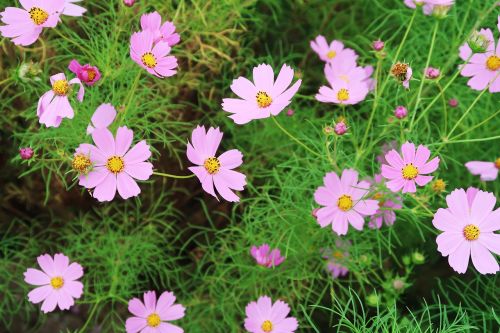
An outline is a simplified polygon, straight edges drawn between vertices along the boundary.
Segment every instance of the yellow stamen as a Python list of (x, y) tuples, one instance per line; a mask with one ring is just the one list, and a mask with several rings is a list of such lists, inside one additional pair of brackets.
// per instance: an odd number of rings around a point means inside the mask
[(497, 158), (494, 163), (495, 163), (496, 168), (500, 169), (500, 158)]
[(87, 69), (88, 82), (89, 81), (93, 81), (95, 79), (96, 75), (96, 74), (95, 70), (91, 69)]
[(464, 237), (469, 241), (476, 240), (479, 238), (480, 232), (479, 228), (475, 225), (471, 224), (464, 226), (463, 233)]
[(107, 169), (111, 172), (116, 174), (122, 172), (124, 169), (124, 161), (122, 157), (118, 156), (112, 156), (107, 160), (106, 165)]
[(337, 99), (341, 102), (345, 101), (349, 99), (349, 91), (346, 89), (343, 88), (339, 90), (337, 94)]
[(148, 53), (144, 53), (141, 58), (142, 62), (145, 66), (149, 68), (153, 68), (156, 67), (157, 63), (157, 61), (155, 57), (151, 52), (146, 52)]
[(218, 159), (214, 157), (209, 157), (211, 158), (207, 158), (204, 162), (204, 166), (206, 170), (209, 174), (216, 174), (219, 170), (221, 165), (219, 160)]
[(50, 283), (53, 288), (57, 290), (58, 289), (59, 289), (64, 286), (64, 282), (63, 278), (58, 276), (51, 279)]
[(332, 59), (336, 56), (336, 52), (332, 50), (328, 52), (326, 56), (327, 56), (328, 59)]
[(270, 106), (272, 102), (272, 98), (265, 92), (263, 91), (259, 91), (256, 96), (257, 103), (260, 108), (264, 108)]
[(353, 201), (350, 195), (342, 195), (338, 200), (337, 204), (339, 208), (343, 211), (347, 211), (351, 209), (353, 205)]
[(433, 182), (432, 186), (432, 190), (437, 193), (440, 193), (444, 191), (446, 187), (446, 183), (441, 179), (437, 179)]
[(70, 87), (68, 81), (66, 80), (56, 80), (53, 85), (52, 88), (55, 94), (59, 96), (66, 96), (68, 92)]
[(36, 25), (40, 25), (44, 23), (48, 20), (49, 16), (49, 14), (44, 10), (38, 7), (33, 7), (29, 10), (29, 14), (31, 19)]
[(90, 170), (92, 166), (92, 163), (89, 157), (85, 155), (81, 154), (76, 154), (73, 159), (72, 164), (73, 169), (79, 173), (82, 174), (87, 174)]
[(154, 328), (159, 326), (161, 322), (161, 320), (158, 314), (154, 313), (147, 317), (147, 325)]
[(489, 56), (486, 62), (486, 66), (489, 70), (494, 71), (496, 71), (500, 69), (500, 57), (496, 55)]
[(273, 328), (273, 325), (271, 321), (267, 320), (266, 321), (265, 320), (261, 326), (261, 328), (264, 332), (268, 333), (266, 332), (272, 332)]
[(406, 78), (407, 73), (408, 69), (408, 64), (397, 62), (391, 69), (391, 74), (401, 81), (404, 81)]
[(415, 179), (418, 175), (418, 170), (411, 162), (404, 167), (402, 169), (402, 174), (403, 178), (407, 180), (411, 180)]

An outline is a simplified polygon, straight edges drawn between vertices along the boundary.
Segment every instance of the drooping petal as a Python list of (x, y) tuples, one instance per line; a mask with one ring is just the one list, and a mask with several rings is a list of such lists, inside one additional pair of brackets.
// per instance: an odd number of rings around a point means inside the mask
[(482, 274), (496, 274), (499, 270), (499, 266), (496, 260), (492, 254), (488, 250), (488, 249), (479, 242), (473, 241), (471, 244), (471, 256), (474, 267)]

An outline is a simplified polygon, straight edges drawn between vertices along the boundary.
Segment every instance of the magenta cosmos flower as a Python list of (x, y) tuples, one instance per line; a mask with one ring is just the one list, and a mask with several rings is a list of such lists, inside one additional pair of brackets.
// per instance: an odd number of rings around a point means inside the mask
[(326, 259), (326, 268), (328, 272), (330, 272), (333, 278), (337, 278), (341, 277), (346, 276), (349, 271), (345, 264), (349, 256), (348, 249), (351, 245), (349, 241), (343, 241), (338, 238), (335, 242), (336, 248), (332, 250), (333, 249), (322, 249), (322, 255), (323, 259)]
[(332, 230), (339, 235), (343, 235), (347, 234), (349, 223), (357, 230), (362, 230), (364, 223), (364, 216), (369, 216), (374, 214), (379, 207), (377, 200), (367, 200), (363, 198), (368, 194), (370, 185), (367, 181), (362, 181), (358, 183), (358, 172), (352, 169), (344, 169), (340, 179), (335, 172), (327, 173), (324, 179), (324, 186), (319, 187), (314, 194), (314, 198), (317, 203), (324, 206), (317, 211), (317, 221), (322, 228), (332, 223)]
[(436, 239), (438, 250), (444, 256), (448, 256), (449, 265), (459, 273), (466, 273), (470, 256), (475, 268), (482, 274), (494, 274), (499, 271), (499, 266), (491, 252), (500, 255), (500, 235), (495, 233), (500, 227), (500, 208), (494, 210), (496, 199), (492, 193), (481, 191), (474, 188), (468, 188), (466, 192), (464, 189), (456, 189), (446, 197), (448, 208), (440, 208), (434, 216), (433, 225), (443, 232)]
[(261, 296), (257, 301), (249, 303), (246, 308), (246, 318), (244, 324), (245, 329), (249, 332), (254, 333), (267, 333), (271, 332), (282, 333), (294, 333), (298, 328), (298, 323), (295, 317), (287, 317), (290, 311), (290, 307), (283, 301), (279, 300), (272, 304), (272, 300), (267, 296)]
[(214, 185), (218, 192), (225, 200), (233, 202), (238, 202), (239, 198), (232, 190), (242, 191), (246, 183), (246, 176), (241, 173), (231, 170), (241, 165), (243, 156), (241, 152), (237, 149), (229, 150), (218, 157), (214, 157), (224, 134), (217, 128), (209, 128), (208, 133), (203, 126), (197, 126), (193, 131), (191, 137), (191, 143), (187, 143), (187, 156), (190, 162), (198, 166), (189, 167), (189, 170), (195, 174), (201, 183), (204, 190), (219, 200), (214, 189)]
[(423, 186), (430, 182), (434, 177), (426, 175), (435, 171), (439, 165), (439, 156), (428, 161), (431, 153), (427, 147), (420, 145), (415, 150), (415, 145), (410, 142), (406, 142), (401, 146), (402, 157), (393, 149), (386, 154), (385, 158), (389, 165), (385, 164), (382, 165), (382, 176), (390, 180), (385, 184), (391, 191), (396, 192), (402, 189), (403, 193), (409, 192), (412, 193), (416, 192), (416, 185)]
[(152, 174), (153, 165), (145, 161), (151, 157), (150, 149), (145, 140), (139, 142), (130, 149), (133, 139), (133, 131), (124, 126), (117, 129), (116, 139), (107, 128), (98, 128), (93, 131), (92, 136), (94, 142), (96, 146), (84, 143), (77, 148), (74, 156), (73, 167), (81, 173), (79, 180), (79, 184), (84, 187), (90, 189), (94, 188), (93, 197), (100, 201), (112, 201), (117, 191), (124, 200), (138, 195), (141, 191), (135, 180), (147, 180)]
[(147, 31), (137, 32), (133, 34), (131, 38), (130, 51), (131, 58), (140, 66), (148, 71), (149, 73), (161, 78), (176, 75), (177, 59), (175, 56), (168, 56), (172, 48), (166, 42), (160, 41), (154, 44), (154, 34), (148, 30)]
[(333, 40), (329, 45), (324, 36), (318, 35), (315, 40), (311, 41), (310, 44), (311, 48), (316, 52), (322, 61), (327, 62), (336, 62), (340, 58), (345, 56), (350, 57), (357, 57), (355, 51), (349, 48), (344, 48), (344, 44), (341, 41)]
[(73, 59), (69, 64), (68, 69), (75, 74), (76, 74), (79, 79), (86, 84), (90, 86), (94, 85), (101, 78), (101, 74), (97, 67), (86, 64), (82, 66), (77, 60)]
[(128, 311), (134, 315), (126, 320), (126, 332), (129, 333), (184, 333), (183, 329), (168, 322), (185, 317), (185, 307), (179, 304), (175, 304), (176, 298), (172, 292), (164, 291), (157, 300), (155, 291), (144, 292), (144, 304), (140, 299), (136, 298), (131, 299), (128, 304)]
[(83, 292), (83, 284), (79, 280), (83, 275), (83, 268), (76, 262), (70, 264), (68, 256), (58, 253), (53, 257), (47, 254), (42, 255), (37, 258), (38, 264), (42, 270), (30, 268), (24, 273), (24, 278), (25, 282), (39, 287), (32, 290), (28, 295), (29, 301), (35, 304), (42, 302), (41, 310), (45, 313), (53, 311), (57, 306), (62, 310), (66, 310), (74, 305), (74, 299), (80, 298)]
[(114, 120), (116, 116), (116, 111), (112, 104), (106, 103), (108, 104), (101, 104), (96, 110), (93, 115), (91, 119), (91, 124), (88, 125), (87, 130), (87, 134), (92, 134), (95, 129), (106, 128), (110, 126)]
[[(468, 82), (468, 86), (475, 90), (483, 90), (489, 86), (489, 92), (492, 93), (500, 92), (500, 40), (496, 43), (496, 49), (493, 35), (490, 29), (482, 30), (482, 35), (484, 35), (489, 43), (486, 52), (472, 54), (472, 51), (466, 42), (460, 49), (460, 57), (464, 60), (468, 60), (468, 63), (461, 68), (461, 73), (463, 77), (472, 77)], [(500, 15), (498, 18), (498, 29), (500, 32)]]
[(233, 114), (229, 116), (237, 124), (244, 124), (256, 119), (260, 119), (278, 115), (284, 109), (290, 104), (292, 98), (298, 90), (301, 84), (301, 79), (298, 80), (289, 88), (294, 76), (294, 71), (287, 64), (283, 65), (275, 82), (273, 68), (265, 63), (253, 68), (253, 83), (244, 77), (240, 77), (234, 80), (231, 86), (231, 90), (242, 99), (227, 98), (223, 99), (222, 108), (225, 111)]
[(153, 35), (153, 39), (155, 43), (162, 41), (168, 43), (169, 46), (172, 46), (180, 42), (180, 35), (175, 32), (176, 28), (173, 22), (167, 21), (162, 25), (161, 21), (162, 19), (159, 13), (155, 11), (156, 12), (144, 14), (141, 17), (141, 26), (142, 30), (149, 30)]
[(82, 16), (86, 11), (86, 9), (80, 6), (75, 4), (76, 3), (83, 1), (81, 0), (65, 0), (64, 11), (63, 9), (62, 15), (73, 16)]
[(371, 216), (368, 225), (371, 228), (375, 228), (380, 229), (384, 223), (388, 226), (392, 226), (396, 219), (396, 215), (395, 211), (402, 208), (401, 201), (402, 203), (402, 198), (391, 193), (387, 193), (387, 189), (386, 189), (384, 184), (384, 180), (381, 174), (375, 174), (374, 179), (375, 185), (378, 185), (379, 189), (373, 196), (373, 199), (378, 200), (379, 207), (375, 214)]
[(50, 1), (40, 0), (21, 0), (20, 2), (23, 9), (14, 7), (8, 7), (0, 14), (1, 22), (7, 25), (0, 26), (0, 32), (3, 37), (11, 38), (13, 43), (17, 45), (21, 45), (25, 46), (33, 44), (38, 38), (44, 28), (52, 28), (56, 26), (59, 20), (59, 16), (63, 10), (65, 5), (65, 0), (54, 0)]
[(285, 257), (281, 256), (280, 250), (277, 248), (271, 250), (269, 244), (264, 244), (258, 247), (254, 246), (251, 247), (251, 253), (252, 257), (256, 260), (257, 264), (269, 268), (273, 267), (278, 266), (285, 260)]
[(41, 124), (44, 124), (48, 127), (59, 127), (63, 118), (67, 118), (72, 119), (74, 116), (74, 112), (69, 102), (68, 96), (71, 91), (71, 85), (76, 84), (80, 85), (80, 87), (77, 96), (78, 101), (82, 102), (84, 95), (84, 89), (80, 79), (76, 78), (69, 80), (68, 82), (63, 72), (50, 77), (50, 81), (52, 86), (52, 89), (43, 94), (39, 100), (37, 108), (37, 115)]
[(483, 181), (491, 181), (495, 180), (498, 176), (499, 171), (500, 167), (500, 158), (497, 158), (494, 162), (478, 161), (470, 161), (465, 164), (466, 168), (474, 175), (480, 175), (480, 179)]

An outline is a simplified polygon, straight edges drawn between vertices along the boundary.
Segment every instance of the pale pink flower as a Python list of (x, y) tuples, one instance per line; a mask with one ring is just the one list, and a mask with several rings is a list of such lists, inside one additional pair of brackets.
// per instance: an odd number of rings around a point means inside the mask
[(77, 95), (78, 101), (82, 102), (84, 95), (84, 88), (79, 78), (74, 78), (69, 81), (68, 82), (63, 72), (50, 77), (52, 88), (40, 97), (37, 108), (37, 115), (41, 124), (44, 124), (48, 127), (59, 127), (63, 118), (67, 118), (72, 119), (74, 116), (74, 112), (72, 107), (69, 102), (68, 96), (71, 91), (71, 85), (76, 84), (80, 85)]
[(67, 310), (74, 305), (74, 299), (80, 298), (83, 292), (83, 284), (79, 280), (83, 275), (83, 268), (76, 262), (70, 264), (68, 257), (60, 253), (53, 256), (46, 254), (42, 255), (37, 258), (38, 263), (42, 271), (37, 269), (29, 268), (24, 274), (24, 281), (30, 284), (38, 287), (29, 292), (28, 297), (29, 301), (35, 304), (42, 302), (41, 310), (45, 313), (54, 311), (57, 305), (62, 310)]
[(373, 67), (371, 66), (362, 67), (358, 66), (356, 60), (358, 56), (351, 56), (343, 55), (337, 59), (334, 63), (329, 63), (325, 64), (324, 71), (326, 78), (332, 87), (335, 87), (337, 84), (362, 82), (366, 84), (369, 90), (373, 90), (375, 81), (370, 77), (373, 73)]
[(175, 304), (176, 298), (173, 292), (164, 291), (157, 300), (155, 291), (149, 291), (143, 294), (144, 302), (137, 298), (131, 299), (128, 304), (128, 310), (134, 316), (127, 319), (125, 324), (127, 333), (184, 333), (183, 329), (170, 323), (170, 321), (181, 319), (185, 316), (185, 307), (180, 304)]
[(272, 300), (267, 296), (262, 296), (255, 302), (250, 302), (246, 308), (246, 318), (244, 324), (246, 330), (251, 333), (266, 333), (270, 332), (283, 333), (294, 333), (298, 328), (298, 323), (295, 317), (287, 317), (290, 311), (290, 307), (283, 301), (279, 300), (272, 304)]
[[(491, 41), (488, 46), (486, 52), (472, 54), (472, 51), (468, 45), (464, 44), (460, 50), (460, 55), (463, 59), (467, 55), (468, 63), (461, 67), (461, 75), (465, 77), (471, 77), (467, 84), (474, 90), (484, 90), (489, 86), (489, 92), (492, 93), (500, 92), (500, 39), (497, 43), (495, 49), (495, 44), (491, 30), (488, 29), (482, 30), (489, 41)], [(498, 16), (498, 28), (500, 32), (500, 16)]]
[(65, 3), (62, 15), (73, 16), (82, 16), (86, 11), (86, 9), (82, 7), (75, 4), (75, 3), (83, 1), (81, 0), (64, 0)]
[(278, 266), (286, 259), (281, 254), (280, 249), (277, 248), (272, 250), (268, 244), (264, 244), (258, 247), (253, 245), (250, 252), (253, 258), (256, 260), (257, 264), (269, 268)]
[(415, 150), (415, 145), (410, 142), (406, 142), (401, 146), (402, 158), (394, 148), (386, 154), (385, 158), (388, 164), (382, 164), (382, 176), (390, 180), (385, 184), (391, 191), (396, 192), (402, 190), (403, 193), (409, 192), (412, 193), (416, 192), (416, 185), (423, 186), (430, 182), (434, 177), (426, 175), (433, 172), (438, 168), (440, 159), (437, 156), (428, 162), (431, 152), (427, 147), (420, 145)]
[(373, 195), (372, 199), (378, 200), (379, 207), (375, 214), (371, 216), (368, 225), (371, 228), (375, 228), (380, 229), (383, 223), (388, 226), (392, 226), (396, 219), (396, 215), (395, 210), (402, 209), (402, 198), (391, 193), (387, 193), (387, 188), (385, 187), (384, 180), (381, 174), (376, 174), (374, 177), (374, 185), (378, 188), (377, 192)]
[(332, 225), (332, 230), (339, 235), (343, 235), (347, 234), (349, 223), (357, 230), (363, 230), (364, 221), (364, 217), (375, 214), (378, 208), (378, 201), (364, 198), (368, 193), (370, 185), (367, 181), (362, 181), (358, 183), (358, 172), (352, 169), (343, 170), (341, 178), (334, 172), (327, 173), (324, 179), (324, 186), (319, 187), (314, 194), (315, 202), (325, 207), (320, 208), (317, 213), (317, 222), (323, 228), (330, 224)]
[(238, 202), (240, 199), (232, 190), (242, 191), (246, 184), (245, 175), (233, 170), (241, 165), (243, 156), (239, 150), (233, 149), (225, 152), (218, 157), (215, 157), (218, 148), (224, 134), (217, 128), (210, 127), (207, 132), (204, 126), (198, 126), (192, 131), (191, 140), (187, 145), (187, 156), (190, 162), (197, 165), (188, 168), (195, 174), (201, 183), (204, 190), (219, 200), (214, 189), (214, 185), (220, 195), (226, 200), (232, 202)]
[(90, 64), (80, 65), (77, 60), (73, 59), (68, 65), (68, 69), (75, 74), (76, 74), (79, 79), (86, 84), (90, 86), (94, 85), (96, 82), (100, 80), (101, 76), (100, 72), (96, 66), (91, 66)]
[(114, 120), (116, 116), (116, 111), (113, 105), (108, 103), (104, 104), (101, 104), (95, 111), (91, 119), (91, 124), (88, 125), (87, 130), (87, 134), (92, 134), (95, 129), (106, 128), (110, 126)]
[(149, 73), (161, 78), (172, 76), (177, 73), (176, 69), (178, 65), (176, 56), (168, 56), (172, 48), (166, 42), (160, 41), (154, 44), (154, 35), (151, 31), (147, 30), (145, 31), (135, 33), (131, 36), (130, 49), (130, 56), (137, 64), (148, 71)]
[(344, 44), (341, 41), (333, 40), (329, 45), (324, 36), (318, 35), (315, 40), (311, 41), (310, 44), (311, 48), (316, 52), (322, 61), (329, 62), (333, 62), (340, 58), (344, 56), (353, 57), (357, 57), (356, 52), (349, 48), (344, 48)]
[(434, 214), (433, 225), (442, 232), (436, 239), (438, 250), (443, 256), (448, 256), (448, 262), (455, 271), (462, 274), (466, 272), (470, 257), (475, 268), (482, 274), (496, 274), (499, 270), (499, 266), (492, 252), (500, 256), (500, 235), (495, 233), (500, 229), (500, 208), (494, 210), (496, 199), (495, 194), (478, 190), (474, 188), (468, 188), (466, 192), (464, 189), (456, 189), (446, 197), (448, 208), (441, 208)]
[(369, 88), (367, 84), (363, 81), (345, 82), (339, 81), (336, 85), (331, 87), (321, 86), (318, 93), (315, 97), (318, 101), (326, 103), (331, 103), (343, 105), (353, 105), (358, 103), (364, 100), (369, 92)]
[(236, 124), (245, 124), (253, 120), (258, 119), (266, 118), (277, 115), (291, 103), (291, 100), (300, 87), (302, 81), (299, 78), (290, 88), (294, 75), (294, 70), (284, 63), (275, 81), (273, 69), (270, 65), (265, 64), (261, 64), (253, 69), (253, 83), (244, 77), (239, 77), (232, 82), (231, 89), (241, 99), (229, 98), (224, 98), (222, 105), (223, 110), (233, 114), (228, 117), (233, 119)]
[(145, 160), (150, 159), (151, 154), (149, 145), (143, 139), (130, 149), (133, 139), (133, 131), (124, 126), (118, 128), (115, 139), (107, 128), (96, 128), (92, 133), (92, 137), (96, 146), (89, 144), (81, 144), (76, 150), (75, 156), (87, 157), (92, 165), (91, 171), (80, 175), (79, 180), (79, 185), (89, 189), (94, 189), (91, 195), (100, 201), (112, 201), (117, 191), (124, 200), (138, 195), (141, 191), (135, 180), (148, 180), (153, 172), (153, 165)]
[(54, 28), (57, 24), (59, 20), (59, 16), (62, 12), (65, 5), (65, 0), (54, 0), (50, 1), (40, 0), (20, 0), (22, 8), (8, 7), (0, 14), (1, 22), (7, 25), (0, 26), (0, 32), (3, 37), (11, 38), (13, 43), (17, 45), (21, 45), (25, 46), (33, 44), (38, 38), (44, 28)]
[(156, 12), (143, 14), (141, 17), (141, 26), (142, 30), (149, 30), (153, 35), (153, 39), (154, 43), (161, 41), (166, 42), (170, 46), (176, 45), (180, 40), (180, 35), (175, 32), (176, 28), (172, 22), (168, 21), (161, 23), (162, 19), (159, 13), (155, 11)]
[(323, 259), (326, 259), (326, 268), (331, 274), (333, 278), (337, 278), (341, 277), (346, 276), (349, 270), (345, 265), (349, 257), (349, 253), (348, 250), (351, 245), (350, 241), (345, 241), (338, 239), (335, 242), (336, 248), (332, 250), (333, 249), (322, 249), (321, 251)]
[(497, 158), (494, 162), (478, 161), (470, 161), (465, 164), (466, 168), (474, 175), (480, 175), (480, 179), (483, 181), (492, 181), (497, 179), (500, 167), (500, 158)]

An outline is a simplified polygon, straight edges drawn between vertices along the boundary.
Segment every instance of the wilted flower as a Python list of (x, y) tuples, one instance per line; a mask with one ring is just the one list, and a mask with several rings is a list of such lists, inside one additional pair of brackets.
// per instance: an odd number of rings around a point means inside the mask
[(405, 63), (397, 62), (397, 63), (393, 65), (390, 71), (390, 74), (400, 83), (407, 89), (409, 89), (410, 79), (411, 81), (412, 75), (412, 71), (411, 67), (407, 64)]
[[(402, 209), (402, 198), (398, 196), (391, 195), (391, 193), (387, 193), (388, 189), (383, 186), (378, 192), (374, 194), (372, 198), (378, 201), (379, 208), (374, 215), (370, 216), (368, 226), (371, 228), (376, 228), (380, 229), (384, 223), (388, 226), (392, 226), (396, 219), (396, 215), (395, 210)], [(383, 177), (379, 174), (374, 175), (374, 185), (378, 185), (380, 187), (384, 182)]]
[(69, 64), (68, 69), (72, 72), (77, 75), (77, 76), (81, 81), (90, 86), (94, 85), (101, 78), (101, 74), (96, 66), (92, 66), (88, 64), (81, 66), (77, 60), (73, 59)]
[(345, 265), (348, 258), (349, 254), (348, 250), (351, 245), (349, 241), (345, 241), (338, 239), (335, 242), (336, 249), (321, 249), (322, 258), (327, 260), (326, 265), (327, 270), (331, 273), (333, 278), (336, 278), (346, 276), (349, 270)]
[(32, 148), (29, 147), (19, 148), (19, 154), (22, 160), (28, 160), (32, 158), (34, 154), (34, 152)]
[(26, 63), (23, 63), (19, 66), (18, 73), (19, 78), (23, 81), (26, 82), (30, 80), (37, 81), (41, 81), (41, 78), (38, 76), (43, 72), (39, 63), (35, 63), (32, 61), (30, 61)]

